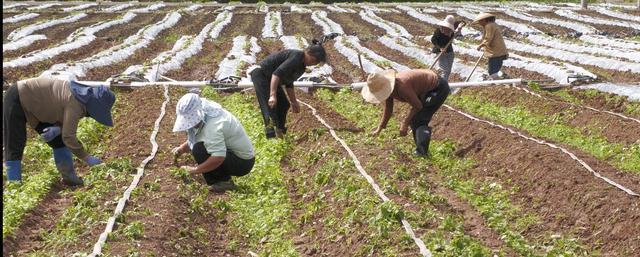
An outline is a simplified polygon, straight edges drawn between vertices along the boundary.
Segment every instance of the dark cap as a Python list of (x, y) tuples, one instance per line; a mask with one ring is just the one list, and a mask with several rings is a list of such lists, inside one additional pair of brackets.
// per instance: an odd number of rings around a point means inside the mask
[(310, 55), (314, 57), (320, 62), (326, 62), (326, 53), (324, 48), (320, 45), (316, 44), (313, 44), (308, 47), (307, 46), (306, 52), (310, 54)]

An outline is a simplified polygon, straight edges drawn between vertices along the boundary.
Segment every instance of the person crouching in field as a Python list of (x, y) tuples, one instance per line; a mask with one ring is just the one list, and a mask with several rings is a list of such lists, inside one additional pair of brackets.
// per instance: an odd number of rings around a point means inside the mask
[[(257, 98), (264, 121), (265, 127), (266, 138), (281, 137), (286, 133), (286, 119), (287, 113), (290, 107), (294, 113), (298, 113), (300, 108), (296, 98), (293, 83), (304, 74), (306, 66), (312, 66), (326, 61), (326, 54), (324, 48), (319, 44), (314, 43), (308, 47), (303, 51), (299, 50), (287, 49), (270, 55), (260, 62), (259, 67), (251, 71), (251, 78), (255, 88)], [(279, 86), (286, 86), (286, 96), (283, 89)]]
[(455, 31), (458, 26), (460, 22), (456, 22), (452, 15), (448, 15), (444, 20), (438, 23), (439, 27), (435, 30), (431, 38), (431, 41), (434, 46), (432, 52), (437, 54), (442, 53), (438, 62), (441, 73), (442, 78), (448, 81), (451, 71), (454, 60), (453, 44), (448, 44), (453, 40)]
[[(480, 25), (485, 29), (482, 38), (482, 42), (478, 45), (477, 50), (485, 49), (485, 56), (489, 58), (488, 63), (488, 71), (490, 79), (495, 80), (500, 79), (499, 72), (502, 67), (503, 63), (508, 57), (508, 52), (503, 38), (501, 29), (499, 27), (495, 22), (496, 16), (490, 13), (480, 13), (474, 20), (472, 24), (476, 23)], [(503, 71), (504, 77), (508, 77), (505, 75)]]
[(103, 162), (99, 159), (88, 154), (76, 136), (78, 125), (81, 119), (85, 117), (90, 117), (107, 126), (113, 126), (111, 109), (116, 99), (115, 95), (105, 86), (91, 87), (80, 84), (72, 81), (40, 77), (19, 81), (8, 88), (4, 96), (3, 109), (3, 140), (5, 163), (8, 181), (21, 181), (21, 162), (27, 138), (26, 124), (30, 125), (53, 150), (54, 161), (64, 183), (75, 186), (83, 184), (83, 180), (76, 175), (72, 153), (92, 167)]
[(215, 192), (223, 192), (236, 188), (231, 176), (244, 176), (252, 170), (255, 162), (253, 146), (245, 130), (236, 117), (216, 102), (200, 98), (197, 94), (188, 93), (179, 100), (176, 107), (176, 113), (177, 117), (173, 128), (173, 132), (187, 131), (187, 141), (172, 150), (175, 157), (179, 157), (183, 153), (191, 152), (198, 165), (194, 166), (182, 166), (191, 174), (202, 174), (210, 189)]
[(443, 78), (437, 75), (434, 71), (425, 69), (415, 69), (396, 73), (393, 69), (371, 74), (367, 78), (367, 84), (362, 90), (361, 94), (365, 101), (372, 103), (377, 103), (384, 102), (384, 108), (379, 125), (371, 135), (376, 136), (385, 128), (393, 112), (394, 99), (399, 101), (408, 103), (411, 107), (409, 113), (400, 125), (400, 136), (406, 136), (409, 125), (412, 129), (414, 140), (416, 147), (415, 154), (419, 156), (428, 156), (428, 149), (432, 133), (431, 129), (428, 125), (434, 114), (441, 106), (449, 95), (450, 91), (448, 82)]

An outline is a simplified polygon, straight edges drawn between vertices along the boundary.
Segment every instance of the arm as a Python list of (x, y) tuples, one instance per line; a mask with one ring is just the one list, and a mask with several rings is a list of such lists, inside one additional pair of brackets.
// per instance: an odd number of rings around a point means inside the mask
[(298, 113), (300, 109), (295, 93), (295, 91), (293, 87), (287, 87), (286, 90), (288, 96), (291, 104), (293, 114), (294, 113)]
[(63, 142), (70, 150), (70, 151), (80, 159), (86, 161), (87, 157), (89, 157), (88, 153), (84, 150), (83, 146), (79, 141), (76, 136), (79, 120), (84, 116), (84, 112), (80, 108), (76, 108), (67, 106), (64, 111), (64, 115), (61, 134)]
[(489, 46), (491, 41), (492, 41), (495, 33), (495, 26), (486, 25), (485, 28), (486, 28), (484, 34), (483, 39), (481, 43), (478, 48), (478, 49)]
[(190, 174), (199, 174), (211, 171), (216, 169), (224, 162), (225, 158), (226, 157), (220, 156), (210, 156), (206, 161), (202, 163), (195, 167), (186, 167), (186, 168)]
[(274, 73), (275, 74), (272, 74), (270, 85), (270, 93), (268, 103), (271, 108), (275, 108), (275, 107), (277, 103), (277, 99), (276, 95), (277, 91), (277, 87), (279, 86), (280, 82), (280, 77)]
[(393, 109), (393, 99), (394, 98), (390, 97), (385, 101), (385, 103), (382, 116), (379, 124), (377, 128), (373, 133), (372, 131), (372, 135), (378, 135), (382, 130), (382, 129), (386, 128), (387, 124), (389, 120), (392, 115)]
[(172, 150), (172, 154), (173, 152), (174, 156), (178, 156), (189, 151), (188, 142), (189, 141), (186, 141), (179, 146), (173, 149)]

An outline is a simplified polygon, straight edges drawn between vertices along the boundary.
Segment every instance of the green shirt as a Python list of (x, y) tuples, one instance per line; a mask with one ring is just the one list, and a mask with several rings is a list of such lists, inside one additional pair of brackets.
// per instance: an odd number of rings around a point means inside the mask
[(226, 157), (227, 151), (231, 151), (240, 158), (246, 160), (254, 158), (254, 152), (252, 144), (247, 134), (242, 125), (235, 116), (224, 109), (221, 114), (215, 117), (205, 116), (205, 123), (203, 127), (196, 132), (196, 138), (195, 142), (203, 142), (207, 152), (213, 156), (222, 157)]

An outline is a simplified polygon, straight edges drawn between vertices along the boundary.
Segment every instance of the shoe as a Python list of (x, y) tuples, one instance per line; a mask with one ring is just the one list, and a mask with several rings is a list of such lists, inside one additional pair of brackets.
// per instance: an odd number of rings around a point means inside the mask
[(228, 190), (233, 190), (237, 188), (232, 179), (227, 181), (221, 181), (213, 183), (214, 184), (209, 185), (209, 189), (214, 192), (221, 193), (222, 193)]
[(5, 165), (7, 174), (7, 180), (11, 182), (20, 182), (21, 180), (21, 160), (15, 160), (13, 161), (5, 161)]
[(64, 183), (71, 186), (78, 186), (83, 185), (83, 180), (77, 176), (75, 171), (71, 151), (66, 147), (57, 148), (53, 149), (53, 154), (56, 167), (60, 173)]
[(414, 139), (416, 146), (416, 148), (415, 153), (421, 156), (427, 156), (431, 137), (431, 128), (425, 125), (417, 127), (414, 135)]

